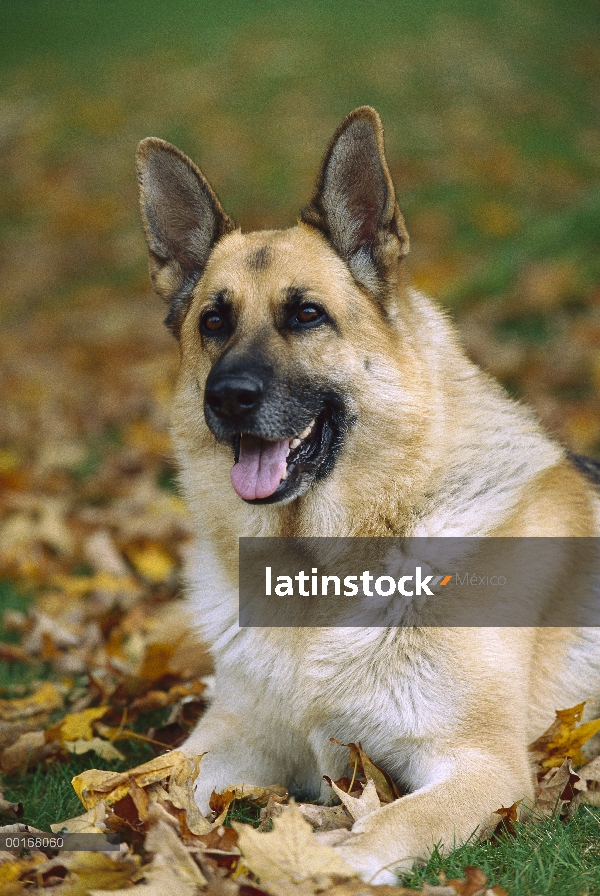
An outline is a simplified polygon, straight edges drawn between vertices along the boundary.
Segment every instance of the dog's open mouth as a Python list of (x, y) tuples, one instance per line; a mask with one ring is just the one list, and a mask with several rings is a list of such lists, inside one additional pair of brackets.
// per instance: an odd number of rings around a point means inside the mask
[(237, 494), (246, 501), (254, 503), (274, 503), (284, 499), (298, 496), (320, 472), (326, 472), (332, 461), (331, 450), (338, 440), (339, 433), (334, 414), (324, 411), (296, 436), (275, 441), (264, 439), (251, 434), (242, 433), (234, 437), (233, 443), (235, 463), (231, 470), (232, 485)]

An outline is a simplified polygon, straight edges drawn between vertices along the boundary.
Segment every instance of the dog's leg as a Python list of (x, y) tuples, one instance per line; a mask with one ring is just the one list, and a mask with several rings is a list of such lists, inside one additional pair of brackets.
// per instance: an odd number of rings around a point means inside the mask
[(410, 869), (416, 860), (426, 859), (436, 845), (447, 851), (468, 839), (477, 831), (489, 830), (493, 812), (503, 806), (508, 807), (521, 798), (532, 799), (533, 788), (525, 748), (520, 749), (520, 761), (511, 758), (510, 764), (500, 759), (498, 754), (466, 746), (461, 752), (437, 757), (421, 757), (420, 766), (425, 773), (423, 786), (414, 792), (356, 821), (348, 840), (336, 847), (346, 862), (358, 871), (365, 882), (379, 883), (395, 883), (394, 869)]
[(273, 784), (285, 784), (289, 777), (289, 770), (285, 768), (285, 754), (294, 755), (291, 746), (286, 751), (279, 742), (269, 742), (262, 726), (258, 726), (256, 721), (242, 714), (233, 712), (216, 702), (209, 709), (189, 738), (180, 749), (189, 757), (203, 754), (200, 770), (195, 789), (195, 799), (200, 809), (205, 815), (208, 811), (210, 794), (213, 790), (220, 791), (231, 785), (242, 784), (265, 786)]

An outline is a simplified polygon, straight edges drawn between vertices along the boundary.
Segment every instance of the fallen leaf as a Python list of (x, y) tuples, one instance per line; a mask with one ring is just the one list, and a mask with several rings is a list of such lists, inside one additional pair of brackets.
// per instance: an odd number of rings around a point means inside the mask
[(10, 856), (7, 860), (0, 862), (0, 893), (10, 896), (17, 894), (24, 893), (25, 889), (18, 888), (18, 884), (19, 880), (44, 862), (44, 856), (40, 855), (33, 855), (25, 857)]
[(364, 751), (360, 743), (343, 744), (331, 737), (332, 742), (340, 746), (346, 746), (350, 749), (349, 765), (354, 771), (354, 777), (358, 773), (367, 779), (373, 781), (378, 795), (382, 803), (390, 803), (401, 797), (401, 794), (391, 777), (371, 760)]
[(585, 701), (571, 708), (556, 711), (556, 719), (547, 731), (529, 746), (529, 751), (535, 761), (544, 769), (560, 767), (566, 758), (570, 758), (574, 766), (585, 764), (586, 758), (581, 751), (581, 747), (600, 730), (600, 718), (579, 725), (582, 717)]
[(93, 727), (93, 723), (99, 719), (103, 718), (108, 711), (110, 707), (106, 706), (102, 707), (89, 708), (77, 713), (70, 714), (64, 717), (58, 724), (47, 731), (47, 736), (49, 740), (61, 740), (62, 742), (84, 740), (91, 740), (94, 736)]
[(17, 698), (6, 700), (0, 700), (0, 718), (7, 721), (11, 721), (36, 715), (37, 713), (48, 712), (62, 707), (63, 699), (55, 685), (50, 682), (45, 682), (37, 687), (33, 694), (25, 698)]
[(158, 680), (169, 673), (169, 663), (177, 647), (177, 642), (153, 642), (147, 646), (141, 663), (137, 671), (137, 677), (143, 681), (154, 682)]
[[(343, 829), (350, 829), (355, 819), (345, 810), (344, 806), (326, 806), (300, 803), (296, 805), (301, 814), (316, 832), (326, 832)], [(261, 814), (261, 825), (262, 823), (262, 812)]]
[(168, 580), (172, 574), (176, 565), (174, 560), (170, 555), (159, 543), (149, 543), (142, 546), (130, 545), (125, 548), (125, 553), (136, 570), (143, 578), (152, 583), (162, 583)]
[(0, 660), (7, 662), (23, 662), (29, 664), (35, 661), (28, 651), (19, 645), (4, 643), (0, 643)]
[(591, 783), (595, 784), (600, 782), (600, 756), (598, 756), (579, 769), (577, 773), (580, 780), (574, 784), (575, 789), (584, 791), (588, 789), (588, 784)]
[(134, 895), (131, 888), (103, 890), (99, 889), (89, 889), (90, 896), (196, 896), (198, 889), (196, 885), (177, 878), (169, 871), (163, 871), (152, 875), (148, 880), (136, 884)]
[(351, 816), (355, 821), (379, 809), (381, 805), (374, 781), (369, 779), (360, 798), (354, 797), (340, 789), (331, 779), (325, 778)]
[(423, 896), (509, 896), (502, 887), (496, 886), (488, 889), (486, 876), (482, 870), (473, 866), (464, 867), (465, 880), (458, 878), (447, 880), (439, 886), (425, 883), (422, 890)]
[(564, 808), (565, 803), (569, 801), (564, 797), (564, 793), (570, 783), (572, 789), (580, 777), (574, 773), (569, 759), (565, 759), (560, 767), (550, 769), (539, 782), (536, 791), (536, 798), (534, 808), (536, 815), (540, 814), (544, 817), (551, 817), (556, 810), (560, 816)]
[(130, 853), (76, 852), (62, 854), (59, 861), (67, 870), (68, 874), (64, 882), (52, 890), (53, 896), (87, 896), (90, 890), (97, 889), (115, 890), (132, 880), (139, 868), (141, 858)]
[(48, 713), (41, 714), (11, 722), (6, 722), (0, 721), (0, 754), (6, 747), (15, 743), (19, 739), (21, 735), (30, 731), (40, 730), (48, 721)]
[(92, 769), (72, 778), (72, 786), (86, 809), (91, 808), (103, 799), (109, 806), (128, 795), (130, 779), (134, 779), (140, 787), (166, 780), (178, 772), (187, 779), (192, 776), (196, 778), (199, 765), (199, 757), (195, 763), (179, 751), (173, 751), (125, 772), (110, 772)]
[(236, 784), (230, 786), (220, 794), (213, 791), (211, 798), (210, 808), (217, 812), (217, 806), (220, 806), (220, 811), (223, 808), (219, 801), (219, 797), (225, 799), (227, 795), (231, 794), (231, 800), (228, 795), (229, 803), (234, 799), (241, 800), (245, 800), (262, 805), (266, 805), (271, 798), (279, 802), (284, 802), (288, 797), (288, 791), (280, 785), (276, 784), (265, 786), (261, 786), (245, 784)]
[(73, 833), (101, 833), (106, 831), (106, 826), (107, 808), (106, 804), (102, 801), (82, 815), (56, 823), (50, 825), (51, 831), (55, 833), (66, 831)]
[(59, 745), (55, 743), (47, 744), (44, 731), (32, 731), (21, 735), (15, 743), (5, 749), (0, 756), (0, 767), (5, 774), (10, 775), (36, 764), (54, 753)]
[(351, 878), (355, 876), (355, 872), (345, 864), (341, 857), (333, 848), (321, 845), (315, 840), (310, 826), (300, 813), (296, 805), (291, 803), (274, 822), (273, 832), (259, 833), (249, 826), (232, 821), (232, 825), (239, 835), (239, 846), (245, 862), (264, 887), (273, 884), (285, 883), (298, 884), (317, 874), (330, 876), (335, 875)]
[(105, 530), (97, 530), (87, 538), (83, 546), (84, 554), (87, 560), (97, 572), (103, 572), (115, 577), (125, 579), (129, 577), (127, 566), (117, 549), (110, 533)]
[(152, 874), (168, 872), (176, 878), (191, 885), (201, 887), (206, 886), (207, 881), (189, 851), (181, 841), (174, 830), (163, 821), (156, 821), (150, 829), (146, 837), (144, 845), (146, 850), (155, 855), (150, 869), (145, 869), (145, 876), (152, 881)]
[(67, 751), (76, 755), (80, 755), (92, 751), (108, 761), (120, 760), (124, 760), (124, 756), (111, 742), (98, 737), (94, 737), (89, 739), (79, 739), (75, 741), (65, 741), (61, 744)]
[(521, 799), (507, 808), (501, 807), (493, 812), (492, 815), (500, 815), (500, 820), (492, 832), (492, 839), (497, 838), (500, 833), (504, 831), (511, 836), (515, 836), (515, 823), (519, 820), (518, 808), (522, 801)]
[[(140, 712), (172, 705), (172, 704), (190, 697), (199, 697), (204, 694), (206, 688), (205, 684), (197, 680), (187, 682), (183, 682), (172, 686), (166, 691), (150, 690), (144, 695), (135, 699), (130, 705), (130, 710)], [(167, 668), (171, 669), (170, 662)], [(169, 662), (171, 658), (169, 655)]]
[(2, 789), (0, 789), (0, 816), (4, 816), (6, 818), (12, 818), (17, 819), (23, 816), (24, 812), (22, 803), (11, 802), (5, 799), (4, 798), (4, 793)]

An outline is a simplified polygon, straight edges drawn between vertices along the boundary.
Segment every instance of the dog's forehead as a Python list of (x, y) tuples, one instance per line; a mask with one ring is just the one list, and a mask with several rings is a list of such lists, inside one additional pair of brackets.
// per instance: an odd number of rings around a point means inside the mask
[(226, 291), (234, 303), (259, 302), (263, 308), (284, 301), (290, 289), (300, 289), (315, 297), (347, 290), (351, 280), (347, 268), (322, 237), (310, 228), (301, 225), (288, 230), (255, 232), (243, 235), (239, 230), (224, 237), (213, 250), (203, 278), (203, 293), (208, 296)]

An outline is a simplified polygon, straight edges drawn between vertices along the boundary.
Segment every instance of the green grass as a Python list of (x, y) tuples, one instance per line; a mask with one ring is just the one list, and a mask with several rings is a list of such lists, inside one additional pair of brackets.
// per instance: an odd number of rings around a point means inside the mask
[(82, 814), (86, 811), (74, 791), (71, 782), (73, 777), (90, 768), (115, 771), (123, 771), (152, 759), (155, 754), (147, 744), (125, 745), (121, 740), (117, 746), (126, 756), (126, 760), (109, 762), (94, 753), (71, 757), (67, 762), (52, 760), (41, 764), (29, 772), (4, 779), (5, 800), (24, 803), (24, 815), (21, 821), (43, 830), (49, 831), (51, 825)]
[(463, 876), (464, 866), (471, 865), (481, 868), (487, 876), (489, 886), (501, 885), (513, 896), (598, 896), (600, 892), (600, 809), (583, 806), (579, 808), (572, 819), (565, 823), (555, 817), (533, 824), (516, 824), (514, 837), (504, 833), (497, 842), (469, 843), (455, 850), (450, 856), (443, 858), (438, 854), (434, 855), (424, 868), (402, 881), (404, 885), (419, 888), (423, 882), (439, 883), (439, 874), (442, 870), (449, 879)]

